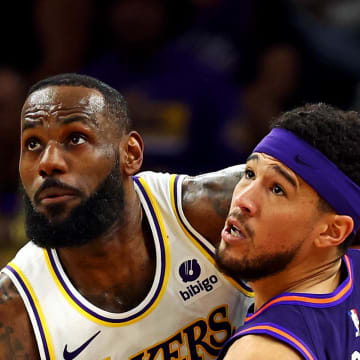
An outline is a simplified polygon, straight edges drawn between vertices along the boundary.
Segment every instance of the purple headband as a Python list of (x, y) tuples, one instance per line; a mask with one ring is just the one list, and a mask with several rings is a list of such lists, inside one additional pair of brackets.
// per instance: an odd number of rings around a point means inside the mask
[(351, 216), (354, 222), (354, 227), (353, 232), (356, 233), (360, 226), (360, 187), (357, 185), (348, 177), (332, 162), (318, 150), (289, 131), (281, 128), (275, 128), (267, 135), (261, 141), (252, 152), (265, 153), (279, 160), (291, 169), (317, 191), (333, 208), (338, 214)]

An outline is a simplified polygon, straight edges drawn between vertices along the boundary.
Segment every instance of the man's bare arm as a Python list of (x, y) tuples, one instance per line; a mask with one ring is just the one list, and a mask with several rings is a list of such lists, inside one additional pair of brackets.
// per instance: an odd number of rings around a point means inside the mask
[(0, 273), (0, 360), (13, 360), (38, 359), (40, 358), (29, 318), (23, 302), (15, 287), (7, 275)]
[(224, 360), (252, 360), (256, 359), (273, 360), (301, 360), (304, 358), (296, 350), (285, 343), (266, 335), (246, 335), (233, 343), (227, 352)]
[(215, 172), (193, 177), (186, 178), (183, 183), (182, 194), (183, 208), (185, 216), (195, 229), (215, 245), (220, 241), (220, 234), (223, 227), (225, 219), (228, 213), (229, 208), (234, 187), (240, 179), (244, 171), (244, 165), (238, 165)]

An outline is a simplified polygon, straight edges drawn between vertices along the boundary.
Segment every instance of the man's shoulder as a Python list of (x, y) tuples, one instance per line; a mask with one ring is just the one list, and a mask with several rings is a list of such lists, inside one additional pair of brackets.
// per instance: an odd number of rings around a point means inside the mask
[[(21, 299), (21, 298), (14, 285), (10, 279), (6, 274), (2, 273), (0, 273), (0, 306), (5, 304), (12, 305), (13, 305), (17, 298)], [(2, 310), (5, 307), (1, 307)]]
[(150, 193), (157, 198), (163, 198), (169, 201), (172, 196), (175, 196), (175, 194), (181, 193), (181, 188), (184, 178), (186, 178), (186, 175), (182, 175), (167, 173), (149, 171), (145, 171), (139, 173), (133, 177), (134, 182), (137, 186), (137, 188), (143, 192)]
[(276, 360), (280, 359), (297, 360), (303, 359), (303, 357), (295, 350), (286, 344), (266, 335), (247, 335), (234, 342), (226, 354), (224, 360), (244, 360), (261, 359)]
[(8, 276), (4, 273), (0, 273), (0, 353), (6, 357), (3, 358), (14, 358), (18, 356), (26, 358), (35, 358), (38, 354), (33, 333), (31, 324), (25, 306), (21, 297), (16, 288)]
[(0, 315), (1, 323), (3, 326), (5, 322), (17, 322), (18, 317), (22, 317), (22, 314), (27, 315), (26, 309), (22, 299), (14, 284), (11, 280), (6, 274), (1, 272), (0, 275)]
[(163, 181), (168, 182), (171, 177), (179, 176), (179, 175), (166, 172), (145, 171), (144, 171), (138, 173), (132, 178), (139, 179), (143, 179), (146, 181), (155, 181), (159, 182)]

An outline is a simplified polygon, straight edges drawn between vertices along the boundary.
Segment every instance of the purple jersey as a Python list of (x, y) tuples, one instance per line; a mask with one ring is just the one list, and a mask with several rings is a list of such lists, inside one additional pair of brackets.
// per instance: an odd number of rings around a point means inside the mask
[(337, 360), (341, 359), (360, 360), (360, 324), (359, 320), (360, 304), (360, 250), (349, 250), (343, 258), (343, 270), (345, 278), (334, 292), (326, 294), (283, 293), (275, 297), (266, 303), (254, 313), (248, 312), (244, 325), (227, 341), (217, 360), (223, 359), (230, 345), (239, 338), (248, 334), (259, 334), (268, 335), (286, 343), (299, 352), (305, 359), (328, 360), (332, 359)]

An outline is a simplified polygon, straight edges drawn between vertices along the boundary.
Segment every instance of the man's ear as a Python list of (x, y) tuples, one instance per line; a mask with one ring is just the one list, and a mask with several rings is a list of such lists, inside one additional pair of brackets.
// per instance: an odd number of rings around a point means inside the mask
[(129, 134), (125, 135), (123, 140), (120, 145), (120, 156), (123, 170), (127, 176), (131, 176), (137, 173), (140, 169), (143, 161), (143, 157), (144, 143), (140, 135), (135, 131), (131, 131)]
[(341, 244), (350, 235), (353, 230), (354, 224), (353, 219), (349, 216), (345, 215), (331, 214), (328, 218), (328, 222), (324, 225), (324, 229), (319, 235), (316, 239), (316, 246), (325, 248), (326, 247), (335, 247)]

